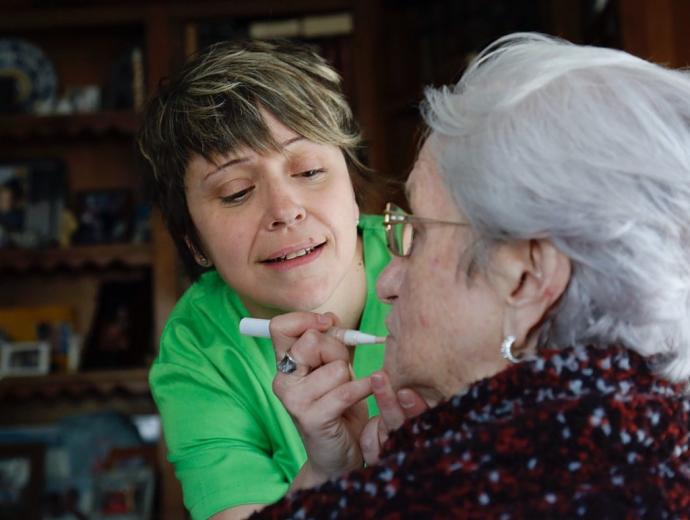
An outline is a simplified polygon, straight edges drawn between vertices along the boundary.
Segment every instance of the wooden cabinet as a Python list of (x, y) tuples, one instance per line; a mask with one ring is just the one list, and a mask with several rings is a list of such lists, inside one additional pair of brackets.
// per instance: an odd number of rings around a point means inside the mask
[[(155, 68), (160, 73), (168, 68), (146, 45), (156, 25), (146, 7), (134, 4), (118, 6), (106, 3), (92, 6), (32, 8), (30, 2), (16, 2), (0, 16), (0, 38), (29, 42), (42, 50), (53, 67), (58, 81), (57, 98), (51, 106), (41, 107), (41, 114), (29, 112), (0, 114), (0, 164), (20, 164), (40, 160), (61, 163), (65, 182), (64, 204), (78, 219), (83, 197), (91, 193), (126, 193), (128, 213), (121, 215), (129, 229), (124, 235), (84, 238), (63, 246), (51, 241), (27, 248), (16, 246), (0, 248), (0, 308), (46, 305), (66, 306), (74, 310), (74, 328), (86, 345), (96, 318), (99, 292), (107, 283), (133, 283), (141, 286), (150, 311), (143, 327), (146, 340), (127, 346), (137, 352), (137, 363), (92, 370), (27, 377), (7, 377), (0, 380), (1, 426), (32, 425), (54, 422), (63, 417), (108, 409), (131, 415), (156, 413), (147, 384), (147, 366), (155, 354), (158, 336), (167, 315), (178, 296), (179, 274), (170, 240), (154, 213), (149, 232), (133, 241), (132, 227), (136, 208), (147, 208), (148, 202), (134, 140), (140, 122), (138, 110), (146, 94), (145, 85), (155, 85), (141, 73)], [(179, 486), (164, 455), (162, 440), (157, 450), (156, 517), (185, 518)], [(88, 107), (79, 106), (74, 93), (95, 87), (100, 97)], [(134, 73), (132, 55), (137, 52), (140, 70)]]

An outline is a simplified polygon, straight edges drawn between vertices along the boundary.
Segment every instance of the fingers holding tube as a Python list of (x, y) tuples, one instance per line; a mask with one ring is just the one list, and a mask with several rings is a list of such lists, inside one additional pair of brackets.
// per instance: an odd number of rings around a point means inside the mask
[(333, 476), (360, 466), (363, 461), (359, 443), (361, 432), (367, 421), (366, 397), (371, 394), (370, 378), (356, 380), (351, 367), (352, 350), (327, 332), (339, 322), (334, 315), (321, 315), (310, 313), (292, 313), (271, 319), (270, 330), (279, 367), (273, 382), (273, 390), (293, 419), (307, 450), (309, 467), (315, 469), (315, 474)]
[(303, 377), (319, 367), (338, 361), (348, 364), (351, 362), (352, 350), (330, 335), (314, 329), (308, 329), (302, 333), (300, 337), (294, 339), (291, 345), (284, 351), (280, 358), (278, 353), (280, 347), (276, 346), (278, 376)]
[(298, 364), (298, 369), (295, 376), (275, 376), (273, 383), (273, 391), (293, 417), (300, 417), (328, 392), (351, 380), (349, 365), (342, 361), (336, 361), (319, 367), (302, 376), (298, 372), (307, 366)]
[(276, 361), (279, 362), (287, 351), (303, 336), (306, 331), (311, 330), (325, 332), (333, 325), (333, 318), (328, 315), (306, 312), (293, 312), (276, 316), (270, 320), (269, 328), (276, 356)]

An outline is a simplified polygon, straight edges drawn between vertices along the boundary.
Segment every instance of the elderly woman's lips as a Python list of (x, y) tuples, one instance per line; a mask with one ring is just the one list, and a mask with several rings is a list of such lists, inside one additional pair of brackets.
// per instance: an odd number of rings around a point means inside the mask
[(391, 321), (391, 316), (389, 313), (389, 315), (385, 321), (385, 326), (389, 333), (389, 336), (393, 336), (394, 331), (394, 327), (392, 327)]

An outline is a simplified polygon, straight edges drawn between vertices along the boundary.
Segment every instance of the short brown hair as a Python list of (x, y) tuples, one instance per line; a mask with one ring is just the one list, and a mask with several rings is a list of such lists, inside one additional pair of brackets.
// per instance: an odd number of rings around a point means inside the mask
[(279, 149), (260, 114), (259, 107), (263, 107), (293, 131), (313, 142), (338, 146), (343, 152), (351, 174), (369, 174), (360, 160), (361, 136), (350, 108), (342, 92), (340, 76), (326, 61), (306, 45), (287, 41), (250, 41), (216, 43), (191, 59), (170, 79), (162, 82), (158, 92), (147, 104), (138, 140), (139, 149), (150, 167), (154, 196), (189, 274), (194, 281), (203, 271), (194, 260), (187, 243), (201, 254), (203, 249), (188, 209), (185, 193), (185, 173), (189, 162), (196, 153), (210, 161), (213, 156), (226, 153), (240, 147), (248, 147), (259, 152)]

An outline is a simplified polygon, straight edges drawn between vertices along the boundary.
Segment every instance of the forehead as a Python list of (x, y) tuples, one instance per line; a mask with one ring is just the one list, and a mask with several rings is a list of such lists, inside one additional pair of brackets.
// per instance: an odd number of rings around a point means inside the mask
[(445, 191), (436, 160), (433, 155), (431, 144), (427, 140), (421, 148), (411, 172), (406, 183), (405, 190), (411, 207), (413, 211), (423, 205), (423, 201), (433, 198), (439, 191)]
[(431, 169), (436, 167), (432, 164), (427, 144), (425, 144), (420, 151), (408, 178), (405, 187), (407, 198), (413, 211), (418, 206), (418, 201), (424, 199), (426, 194), (430, 188), (428, 184), (431, 180), (429, 174)]
[(270, 112), (261, 107), (259, 110), (266, 125), (273, 138), (280, 143), (293, 138), (298, 137), (297, 133), (286, 126)]
[[(301, 141), (303, 145), (306, 141), (296, 132), (289, 128), (270, 112), (259, 106), (259, 111), (268, 131), (273, 143), (263, 143), (263, 145), (269, 147), (268, 149), (259, 148), (255, 149), (248, 145), (240, 146), (227, 152), (222, 156), (246, 156), (266, 154), (269, 155), (275, 153), (283, 153), (289, 151), (285, 148), (294, 142)], [(274, 145), (278, 145), (277, 149), (269, 149)]]
[(430, 145), (428, 139), (419, 153), (412, 171), (406, 183), (406, 192), (412, 212), (421, 216), (453, 221), (458, 219), (461, 214), (460, 210), (453, 199), (440, 171), (436, 157), (439, 147)]

